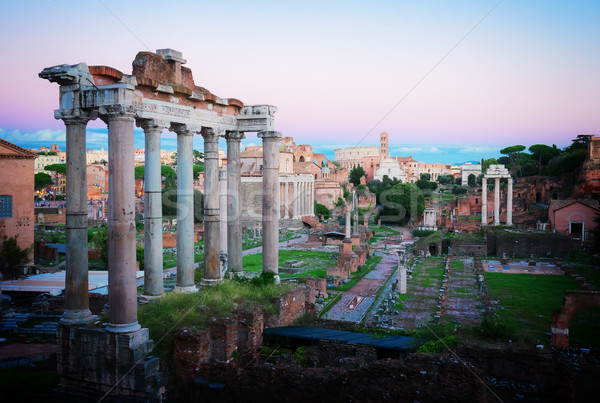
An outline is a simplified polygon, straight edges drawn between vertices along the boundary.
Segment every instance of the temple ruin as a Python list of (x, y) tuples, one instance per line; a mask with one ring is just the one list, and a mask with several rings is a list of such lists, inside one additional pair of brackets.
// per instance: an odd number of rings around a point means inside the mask
[(493, 211), (494, 217), (494, 225), (500, 225), (500, 179), (508, 179), (507, 198), (507, 205), (506, 226), (512, 226), (513, 186), (512, 177), (504, 165), (490, 165), (482, 179), (482, 201), (481, 205), (482, 217), (481, 225), (488, 225), (487, 202), (487, 179), (494, 179), (495, 183), (494, 192), (494, 207)]
[[(246, 105), (234, 98), (222, 98), (195, 84), (191, 70), (183, 66), (186, 62), (181, 53), (171, 49), (160, 49), (155, 52), (139, 52), (135, 58), (131, 76), (108, 66), (89, 66), (83, 63), (45, 68), (38, 76), (60, 85), (59, 107), (55, 112), (55, 119), (62, 119), (66, 127), (67, 178), (66, 233), (67, 237), (65, 311), (60, 323), (58, 335), (58, 367), (62, 390), (67, 394), (110, 393), (151, 400), (164, 393), (164, 383), (158, 371), (158, 358), (144, 359), (153, 346), (146, 329), (142, 329), (137, 319), (137, 308), (134, 203), (134, 124), (144, 130), (146, 147), (145, 264), (144, 296), (151, 299), (163, 295), (160, 135), (164, 128), (177, 133), (177, 201), (177, 283), (174, 292), (193, 292), (197, 290), (194, 280), (193, 173), (193, 135), (203, 136), (205, 160), (204, 186), (205, 266), (203, 284), (211, 284), (222, 279), (221, 266), (218, 143), (220, 137), (227, 139), (227, 247), (229, 271), (242, 272), (242, 255), (240, 209), (240, 142), (246, 132), (257, 132), (264, 146), (263, 203), (263, 269), (278, 274), (279, 167), (278, 160), (280, 132), (274, 131), (274, 114), (278, 108), (268, 105)], [(86, 124), (98, 117), (108, 125), (109, 198), (109, 322), (105, 328), (88, 326), (94, 319), (89, 309), (88, 284), (86, 169)]]

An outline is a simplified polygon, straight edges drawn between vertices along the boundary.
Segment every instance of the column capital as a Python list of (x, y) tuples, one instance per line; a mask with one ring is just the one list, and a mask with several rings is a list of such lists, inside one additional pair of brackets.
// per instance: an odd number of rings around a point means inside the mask
[(263, 141), (270, 140), (277, 140), (281, 139), (282, 136), (281, 132), (277, 131), (262, 131), (258, 133), (257, 137), (262, 139)]
[(205, 141), (218, 139), (219, 136), (217, 132), (214, 128), (210, 127), (205, 127), (203, 126), (200, 131), (200, 133), (204, 139)]
[(114, 104), (116, 105), (110, 105), (100, 106), (98, 112), (101, 119), (106, 120), (118, 119), (133, 120), (135, 116), (136, 110), (133, 105)]
[(178, 135), (186, 135), (193, 136), (194, 132), (198, 132), (198, 128), (187, 124), (173, 123), (170, 126), (170, 130), (174, 132)]
[(224, 136), (227, 141), (228, 142), (232, 141), (235, 142), (239, 142), (242, 140), (241, 139), (245, 138), (244, 132), (238, 131), (226, 131), (225, 136)]
[(98, 112), (94, 110), (89, 110), (73, 109), (68, 111), (62, 110), (55, 110), (55, 118), (63, 120), (65, 125), (80, 124), (86, 124), (90, 120), (95, 120), (98, 116)]
[(136, 118), (135, 123), (136, 121), (136, 126), (142, 128), (145, 132), (149, 130), (158, 130), (162, 131), (165, 127), (166, 128), (170, 127), (170, 122), (160, 119), (154, 119)]

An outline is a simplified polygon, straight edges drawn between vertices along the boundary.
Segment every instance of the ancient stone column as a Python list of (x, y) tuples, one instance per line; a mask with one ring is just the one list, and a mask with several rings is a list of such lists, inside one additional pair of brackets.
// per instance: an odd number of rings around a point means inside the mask
[(482, 207), (482, 217), (481, 224), (483, 225), (487, 225), (487, 178), (483, 176), (482, 181), (482, 199), (481, 203)]
[(242, 233), (240, 201), (241, 195), (241, 188), (240, 179), (241, 175), (240, 152), (240, 143), (244, 136), (244, 132), (228, 131), (225, 136), (227, 143), (227, 189), (228, 193), (227, 210), (227, 233), (228, 269), (229, 271), (238, 273), (243, 271), (242, 260)]
[(345, 239), (348, 239), (348, 241), (351, 237), (351, 226), (350, 222), (351, 216), (350, 210), (346, 212), (345, 223)]
[(205, 188), (204, 205), (204, 235), (205, 233), (204, 260), (205, 266), (203, 283), (208, 284), (216, 282), (220, 280), (219, 212), (218, 163), (218, 143), (219, 137), (212, 128), (207, 127), (203, 127), (201, 133), (204, 139), (204, 149), (205, 167), (204, 184)]
[(136, 235), (134, 218), (135, 210), (134, 155), (134, 117), (133, 108), (117, 105), (100, 108), (100, 113), (108, 120), (109, 194), (108, 202), (109, 206), (108, 260), (109, 270), (109, 323), (105, 329), (110, 332), (119, 333), (134, 332), (141, 328), (137, 321), (136, 241)]
[(285, 198), (284, 204), (285, 208), (284, 213), (284, 218), (290, 218), (289, 213), (289, 179), (287, 176), (285, 180), (284, 193), (285, 191), (284, 200)]
[(507, 218), (506, 225), (511, 226), (513, 225), (512, 221), (513, 197), (513, 186), (512, 177), (508, 177), (507, 199)]
[(71, 324), (86, 323), (94, 319), (89, 309), (88, 284), (88, 233), (87, 210), (86, 139), (86, 126), (88, 117), (67, 117), (63, 119), (66, 126), (66, 238), (66, 259), (65, 310), (60, 322), (67, 325)]
[(164, 295), (163, 282), (163, 255), (162, 222), (161, 161), (160, 153), (161, 149), (160, 135), (164, 126), (158, 125), (152, 121), (139, 121), (138, 125), (143, 128), (145, 135), (145, 157), (144, 182), (145, 186), (144, 243), (144, 290), (143, 297), (152, 299)]
[(406, 294), (407, 290), (407, 269), (405, 265), (401, 262), (399, 262), (399, 282), (398, 287), (400, 295), (401, 294)]
[(177, 134), (177, 280), (174, 292), (193, 292), (197, 291), (194, 281), (194, 219), (193, 196), (193, 133), (187, 125), (173, 125), (173, 129)]
[(310, 214), (312, 217), (315, 213), (314, 206), (314, 195), (315, 191), (314, 186), (314, 182), (311, 182), (310, 187)]
[(353, 202), (354, 222), (353, 235), (358, 237), (358, 197), (356, 192), (354, 189), (353, 194)]
[(257, 136), (263, 140), (263, 202), (262, 211), (263, 233), (263, 271), (274, 273), (278, 280), (278, 261), (279, 241), (278, 237), (279, 225), (279, 202), (280, 198), (279, 189), (279, 141), (281, 137), (281, 133), (276, 131), (262, 131)]
[(220, 248), (221, 276), (227, 269), (228, 252), (227, 247), (228, 249), (227, 218), (227, 172), (223, 169), (219, 171), (219, 207), (220, 211), (219, 222), (219, 232), (220, 238), (219, 242)]
[(292, 218), (296, 219), (298, 215), (298, 200), (299, 196), (298, 187), (298, 183), (297, 178), (295, 178), (293, 184), (293, 216)]
[(500, 178), (496, 176), (495, 180), (494, 197), (494, 225), (499, 225), (500, 203)]

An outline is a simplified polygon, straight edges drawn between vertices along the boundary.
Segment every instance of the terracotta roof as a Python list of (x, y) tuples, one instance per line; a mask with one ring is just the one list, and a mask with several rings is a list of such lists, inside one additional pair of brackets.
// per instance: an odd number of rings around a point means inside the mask
[(309, 167), (316, 167), (319, 173), (322, 169), (314, 162), (295, 162), (293, 163), (294, 173), (310, 173), (312, 174), (313, 172), (308, 170)]
[(550, 211), (556, 211), (563, 208), (576, 203), (580, 203), (584, 205), (593, 209), (600, 210), (600, 201), (593, 199), (580, 199), (578, 200), (551, 200), (549, 207)]
[(6, 158), (29, 159), (35, 159), (37, 155), (29, 151), (14, 144), (0, 138), (0, 157)]
[(252, 149), (250, 150), (244, 150), (240, 152), (240, 157), (243, 158), (261, 158), (263, 157), (263, 153), (262, 149)]

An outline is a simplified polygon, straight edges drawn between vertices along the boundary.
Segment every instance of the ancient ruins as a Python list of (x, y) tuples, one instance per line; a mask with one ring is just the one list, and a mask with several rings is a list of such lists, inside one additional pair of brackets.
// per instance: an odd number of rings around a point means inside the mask
[(490, 165), (490, 166), (482, 179), (482, 200), (481, 204), (482, 218), (482, 225), (488, 225), (487, 194), (487, 179), (494, 179), (495, 183), (494, 192), (494, 207), (493, 211), (494, 217), (494, 225), (500, 225), (500, 179), (508, 179), (507, 198), (507, 213), (506, 226), (512, 226), (513, 192), (513, 185), (512, 178), (507, 169), (502, 165)]
[[(205, 165), (204, 184), (205, 265), (204, 284), (211, 284), (221, 279), (219, 223), (220, 216), (219, 195), (218, 140), (223, 136), (227, 141), (228, 166), (227, 171), (227, 220), (229, 267), (232, 272), (241, 272), (241, 231), (239, 201), (240, 174), (239, 167), (240, 141), (246, 132), (258, 132), (264, 146), (263, 209), (262, 221), (264, 237), (263, 270), (278, 273), (278, 223), (279, 215), (278, 144), (281, 134), (273, 130), (276, 107), (268, 105), (246, 105), (234, 98), (222, 98), (195, 84), (191, 70), (183, 66), (186, 62), (181, 53), (171, 49), (161, 49), (156, 52), (140, 52), (135, 57), (131, 76), (108, 66), (62, 65), (46, 68), (40, 73), (40, 77), (59, 84), (59, 108), (55, 112), (55, 118), (65, 121), (67, 137), (67, 186), (66, 227), (67, 245), (65, 311), (59, 331), (59, 372), (63, 389), (78, 389), (91, 387), (100, 392), (110, 391), (115, 380), (122, 376), (131, 380), (118, 384), (122, 394), (141, 395), (160, 395), (162, 389), (157, 363), (144, 362), (142, 373), (123, 373), (124, 369), (141, 365), (136, 361), (152, 348), (147, 329), (141, 329), (137, 319), (137, 310), (134, 208), (134, 124), (144, 129), (146, 145), (145, 285), (144, 296), (153, 299), (163, 294), (160, 150), (160, 135), (164, 128), (177, 133), (177, 201), (177, 285), (174, 292), (195, 292), (194, 275), (192, 156), (194, 134), (201, 134), (204, 140)], [(86, 187), (86, 124), (97, 117), (108, 124), (110, 177), (109, 186), (109, 322), (105, 329), (84, 327), (93, 320), (88, 304), (88, 277)], [(106, 368), (84, 360), (84, 355), (93, 354), (85, 349), (89, 338), (94, 338), (94, 349), (112, 363)], [(120, 348), (132, 352), (122, 354)]]

